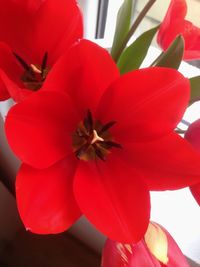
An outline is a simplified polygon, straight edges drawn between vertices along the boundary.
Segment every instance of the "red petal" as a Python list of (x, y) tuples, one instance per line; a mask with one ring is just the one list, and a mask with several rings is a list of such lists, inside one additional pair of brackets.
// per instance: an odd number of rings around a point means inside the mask
[[(44, 54), (44, 52), (48, 51), (50, 57), (48, 62), (51, 66), (57, 59), (62, 54), (76, 41), (83, 36), (83, 25), (82, 16), (76, 1), (74, 0), (60, 0), (57, 2), (54, 0), (46, 0), (37, 13), (36, 19), (33, 17), (34, 25), (34, 31), (35, 35), (34, 44), (34, 50), (38, 49), (37, 55), (40, 56), (40, 61)], [(53, 35), (51, 34), (53, 29)]]
[(200, 137), (199, 139), (200, 133), (200, 119), (197, 120), (191, 124), (186, 132), (184, 137), (196, 150), (200, 152)]
[(187, 60), (192, 60), (199, 59), (200, 57), (200, 28), (199, 28), (195, 26), (190, 22), (185, 20), (182, 32), (185, 42), (185, 48), (184, 59)]
[[(189, 141), (192, 146), (199, 152), (200, 152), (200, 137), (199, 139), (200, 133), (200, 119), (198, 120), (197, 120), (190, 125), (184, 136), (187, 141)], [(197, 184), (190, 187), (191, 192), (199, 205), (200, 205), (200, 183)]]
[(69, 93), (74, 103), (78, 103), (76, 105), (82, 114), (88, 109), (93, 110), (95, 109), (101, 97), (105, 90), (113, 81), (119, 77), (119, 72), (114, 62), (106, 50), (91, 42), (87, 40), (82, 40), (75, 46), (66, 54), (60, 60), (54, 67), (48, 76), (43, 87), (45, 89), (61, 90)]
[(190, 190), (193, 196), (197, 202), (200, 207), (200, 183), (199, 183), (197, 184), (196, 184), (190, 187)]
[(151, 254), (146, 245), (144, 239), (136, 244), (124, 244), (113, 241), (108, 239), (104, 247), (102, 261), (102, 267), (125, 267), (123, 266), (130, 267), (160, 267), (164, 266), (173, 267), (189, 267), (185, 257), (182, 253), (180, 249), (174, 240), (171, 236), (163, 227), (160, 226), (168, 238), (168, 255), (169, 261), (166, 266), (160, 262)]
[(129, 166), (125, 166), (122, 162), (113, 157), (110, 157), (104, 162), (97, 161), (93, 162), (81, 162), (75, 176), (74, 188), (75, 196), (81, 210), (92, 223), (101, 231), (112, 239), (120, 241), (125, 243), (130, 242), (136, 242), (140, 240), (144, 234), (148, 226), (150, 207), (149, 198), (149, 194), (146, 188), (137, 172)]
[(12, 80), (21, 85), (20, 78), (23, 73), (23, 69), (22, 68), (18, 63), (11, 50), (5, 43), (0, 42), (0, 67)]
[(144, 174), (145, 180), (148, 185), (150, 190), (158, 190), (177, 189), (191, 185), (200, 182), (200, 155), (193, 149), (189, 143), (175, 133), (173, 133), (165, 137), (151, 142), (141, 143), (128, 143), (124, 146), (122, 151), (123, 155), (122, 156), (127, 163), (131, 164), (137, 168)]
[[(20, 80), (21, 74), (22, 76), (22, 71), (21, 67), (17, 64), (16, 60), (12, 53), (12, 52), (9, 47), (5, 44), (1, 42), (0, 43), (0, 69), (1, 69), (14, 81), (19, 85), (20, 84), (21, 85)], [(11, 97), (8, 91), (9, 89), (0, 76), (0, 100), (5, 100)]]
[[(0, 2), (0, 32), (1, 40), (9, 44), (9, 45), (15, 52), (28, 61), (28, 63), (40, 64), (42, 60), (43, 56), (46, 51), (49, 53), (49, 58), (48, 62), (51, 66), (55, 60), (79, 38), (82, 38), (82, 18), (79, 9), (75, 0), (61, 0), (58, 2), (54, 0), (39, 1), (27, 0), (29, 1), (19, 0), (15, 1), (9, 0), (6, 1), (2, 0)], [(51, 34), (53, 29), (53, 35)]]
[(114, 83), (111, 86), (102, 97), (96, 117), (104, 123), (111, 121), (117, 121), (116, 126), (112, 128), (113, 135), (117, 141), (121, 143), (131, 141), (147, 141), (152, 140), (167, 134), (175, 128), (177, 124), (181, 119), (188, 103), (190, 92), (190, 87), (188, 79), (184, 78), (180, 73), (173, 69), (161, 68), (155, 68), (138, 69), (123, 76)]
[(5, 89), (8, 95), (16, 102), (20, 102), (33, 93), (33, 91), (23, 88), (19, 87), (19, 85), (15, 82), (8, 78), (8, 77), (1, 69), (0, 72), (0, 81)]
[(160, 46), (165, 50), (166, 50), (171, 43), (176, 37), (176, 36), (180, 34), (183, 36), (185, 43), (185, 48), (184, 59), (189, 60), (199, 59), (200, 57), (200, 28), (197, 27), (191, 23), (191, 22), (184, 19), (186, 15), (187, 11), (187, 7), (186, 2), (185, 0), (172, 0), (166, 15), (161, 25), (158, 33), (157, 40)]
[(75, 112), (68, 96), (57, 92), (41, 92), (41, 90), (24, 101), (11, 108), (6, 119), (6, 132), (9, 144), (18, 157), (24, 162), (36, 168), (44, 168), (48, 167), (72, 152), (72, 134), (76, 129), (77, 125), (80, 120), (77, 116)]
[(40, 234), (46, 234), (63, 232), (67, 229), (78, 219), (81, 214), (74, 198), (72, 185), (75, 168), (74, 160), (71, 158), (67, 158), (49, 168), (44, 170), (37, 170), (32, 168), (25, 164), (22, 165), (17, 176), (16, 185), (17, 204), (21, 218), (27, 230)]
[(188, 263), (187, 262), (186, 258), (183, 254), (173, 238), (167, 231), (167, 230), (163, 228), (163, 227), (159, 225), (165, 233), (167, 237), (168, 241), (168, 255), (169, 261), (167, 265), (169, 267), (189, 267)]
[(171, 2), (159, 30), (157, 37), (157, 41), (160, 46), (165, 50), (167, 49), (170, 44), (183, 29), (184, 19), (186, 15), (187, 11), (187, 7), (186, 2), (185, 0), (171, 0)]
[[(10, 98), (10, 95), (7, 89), (7, 88), (1, 79), (1, 77), (0, 78), (0, 101), (2, 101), (6, 100)], [(1, 75), (1, 72), (0, 74)]]
[(125, 267), (123, 266), (130, 267), (161, 267), (160, 263), (153, 257), (147, 248), (145, 242), (142, 240), (136, 244), (124, 244), (113, 241), (108, 239), (105, 244), (103, 251), (102, 262), (102, 267)]

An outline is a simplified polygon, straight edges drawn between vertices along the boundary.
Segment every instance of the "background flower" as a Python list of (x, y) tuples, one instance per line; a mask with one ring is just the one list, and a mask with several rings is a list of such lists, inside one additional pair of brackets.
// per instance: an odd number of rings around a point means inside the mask
[(39, 89), (44, 81), (48, 73), (58, 59), (77, 39), (82, 37), (83, 26), (82, 23), (82, 16), (75, 0), (61, 0), (58, 2), (51, 0), (36, 1), (30, 0), (25, 1), (21, 0), (14, 1), (10, 0), (5, 1), (1, 0), (0, 3), (0, 100), (8, 99), (11, 96), (17, 102), (21, 100), (32, 92)]
[[(171, 267), (189, 267), (189, 266), (184, 256), (176, 243), (170, 234), (162, 227), (154, 223), (150, 223), (151, 228), (155, 230), (151, 233), (147, 233), (144, 237), (151, 235), (151, 240), (147, 240), (145, 238), (136, 244), (124, 244), (112, 241), (108, 239), (104, 247), (102, 259), (102, 263), (101, 267), (122, 267), (126, 266), (127, 267), (131, 266), (138, 267), (144, 266), (153, 267), (162, 267), (166, 266)], [(164, 264), (161, 260), (165, 253), (166, 253), (167, 260)], [(162, 248), (166, 246), (166, 250)], [(150, 250), (149, 248), (150, 244), (151, 246)]]
[(184, 19), (187, 13), (187, 6), (185, 0), (171, 0), (171, 2), (167, 12), (164, 19), (161, 24), (158, 34), (157, 39), (158, 44), (160, 45), (163, 50), (166, 50), (172, 42), (180, 33), (183, 37), (185, 42), (185, 46), (184, 59), (189, 60), (200, 59), (200, 29), (187, 20)]

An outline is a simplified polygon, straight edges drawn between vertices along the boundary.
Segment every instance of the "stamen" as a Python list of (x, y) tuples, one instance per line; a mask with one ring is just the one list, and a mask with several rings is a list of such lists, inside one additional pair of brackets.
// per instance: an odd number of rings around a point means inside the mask
[(34, 73), (41, 74), (42, 74), (42, 71), (35, 66), (34, 64), (30, 64), (30, 66)]
[(78, 136), (82, 138), (86, 138), (86, 140), (89, 136), (79, 129), (78, 128), (76, 132)]
[(51, 67), (47, 66), (48, 53), (46, 51), (44, 54), (41, 65), (37, 64), (27, 64), (27, 62), (20, 56), (14, 52), (12, 53), (23, 68), (25, 70), (22, 74), (20, 78), (21, 78), (21, 80), (27, 89), (34, 91), (35, 91), (39, 90), (42, 86), (49, 72), (50, 68)]
[(105, 140), (99, 136), (98, 135), (96, 130), (93, 130), (93, 138), (91, 142), (91, 144), (93, 144), (99, 141), (102, 142)]
[(109, 149), (113, 147), (117, 148), (121, 148), (123, 147), (119, 144), (115, 142), (111, 141), (105, 141), (102, 143), (103, 144), (101, 145), (107, 149)]
[(111, 128), (116, 122), (117, 121), (112, 121), (104, 125), (100, 131), (99, 130), (99, 134), (101, 134)]
[(86, 129), (89, 133), (90, 134), (92, 134), (93, 130), (93, 120), (92, 115), (89, 109), (87, 112), (87, 115), (83, 122), (84, 122), (84, 125)]
[(78, 127), (73, 135), (73, 149), (77, 158), (87, 161), (90, 160), (94, 160), (101, 159), (102, 161), (106, 161), (106, 158), (109, 153), (111, 153), (112, 148), (123, 148), (119, 143), (114, 142), (110, 132), (108, 130), (117, 122), (112, 121), (104, 125), (98, 120), (94, 121), (93, 120), (92, 114), (89, 109), (84, 119), (79, 123)]
[(44, 54), (42, 62), (41, 67), (42, 72), (46, 69), (48, 56), (48, 52), (44, 52), (46, 53)]
[(21, 65), (26, 71), (28, 71), (32, 70), (30, 66), (17, 54), (14, 52), (13, 53), (13, 54)]
[(102, 152), (97, 146), (96, 144), (93, 145), (96, 155), (103, 161), (105, 161), (105, 158)]
[(90, 144), (87, 143), (84, 145), (76, 151), (75, 152), (76, 157), (80, 158), (87, 150)]

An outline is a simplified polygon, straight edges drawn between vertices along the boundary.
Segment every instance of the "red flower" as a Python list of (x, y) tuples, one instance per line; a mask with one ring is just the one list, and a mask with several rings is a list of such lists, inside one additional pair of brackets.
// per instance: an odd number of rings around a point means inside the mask
[(182, 35), (185, 41), (185, 46), (184, 59), (189, 60), (200, 59), (200, 29), (194, 25), (189, 21), (184, 19), (186, 15), (187, 11), (187, 6), (185, 0), (172, 0), (170, 5), (163, 21), (158, 32), (157, 41), (163, 50), (166, 50), (175, 38), (180, 34)]
[[(199, 152), (200, 152), (200, 119), (191, 124), (185, 134), (185, 139), (190, 142), (193, 147)], [(190, 190), (197, 202), (200, 206), (200, 183), (199, 183), (190, 187)]]
[[(189, 267), (189, 266), (184, 256), (174, 240), (168, 232), (162, 227), (154, 223), (150, 223), (152, 233), (147, 233), (143, 240), (136, 244), (124, 244), (113, 241), (108, 239), (104, 247), (102, 259), (102, 263), (101, 267), (138, 267), (144, 266), (153, 267), (162, 267), (166, 266), (171, 267)], [(151, 237), (147, 239), (147, 235), (152, 235)]]
[(82, 37), (82, 18), (79, 9), (75, 0), (62, 0), (58, 1), (52, 0), (5, 0), (0, 0), (0, 87), (0, 100), (4, 100), (12, 97), (16, 102), (20, 101), (32, 92), (39, 89), (42, 85), (48, 73), (58, 59), (78, 38)]
[(9, 142), (13, 150), (23, 162), (18, 174), (16, 185), (17, 201), (20, 214), (25, 226), (33, 232), (40, 233), (57, 233), (65, 230), (83, 213), (97, 228), (112, 239), (124, 242), (135, 242), (141, 239), (148, 225), (150, 208), (148, 189), (155, 190), (175, 189), (195, 183), (200, 180), (199, 154), (194, 151), (186, 141), (174, 133), (174, 129), (181, 118), (188, 102), (190, 90), (189, 81), (175, 70), (164, 68), (149, 68), (134, 71), (120, 77), (117, 67), (107, 52), (98, 46), (86, 40), (82, 40), (79, 44), (73, 47), (68, 54), (61, 58), (47, 78), (44, 89), (11, 108), (6, 118), (6, 131)]

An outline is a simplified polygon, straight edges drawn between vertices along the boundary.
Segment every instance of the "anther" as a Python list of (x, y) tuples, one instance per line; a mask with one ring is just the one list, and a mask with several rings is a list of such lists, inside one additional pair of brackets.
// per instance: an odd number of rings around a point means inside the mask
[(116, 121), (112, 121), (104, 125), (100, 131), (99, 130), (99, 134), (101, 134), (106, 131), (110, 129), (115, 123), (116, 125)]
[(13, 54), (21, 65), (26, 71), (30, 71), (32, 69), (30, 67), (19, 55), (14, 52), (13, 53)]
[(84, 120), (84, 125), (86, 129), (89, 133), (90, 134), (92, 134), (93, 130), (93, 120), (92, 115), (89, 109), (87, 112), (87, 115), (85, 119)]
[(48, 52), (44, 52), (46, 53), (44, 54), (41, 66), (42, 71), (46, 69), (48, 56)]

